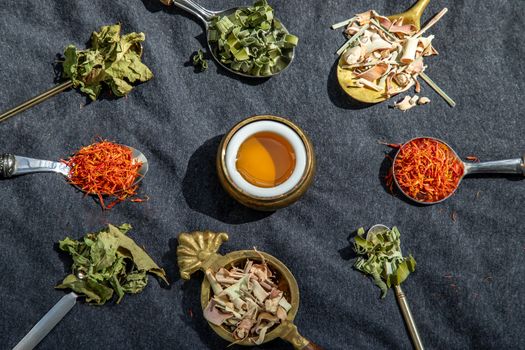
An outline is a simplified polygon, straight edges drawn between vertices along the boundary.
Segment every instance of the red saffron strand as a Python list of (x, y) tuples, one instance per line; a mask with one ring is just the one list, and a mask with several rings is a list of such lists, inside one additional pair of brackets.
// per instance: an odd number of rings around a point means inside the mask
[[(110, 209), (119, 203), (137, 194), (138, 186), (132, 184), (141, 176), (139, 171), (143, 163), (133, 159), (132, 152), (129, 148), (106, 140), (103, 140), (82, 148), (67, 160), (61, 161), (71, 168), (69, 182), (87, 193), (97, 196), (103, 209)], [(103, 198), (104, 196), (115, 197), (113, 201), (106, 205)]]
[(455, 191), (464, 172), (463, 164), (448, 146), (436, 140), (427, 138), (419, 138), (411, 141), (403, 146), (400, 150), (394, 163), (394, 175), (397, 182), (405, 194), (414, 199), (425, 202), (435, 202), (447, 197)]

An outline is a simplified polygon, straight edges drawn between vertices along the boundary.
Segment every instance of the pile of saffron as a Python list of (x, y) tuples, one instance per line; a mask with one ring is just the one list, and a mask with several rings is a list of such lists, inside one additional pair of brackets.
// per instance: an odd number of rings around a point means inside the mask
[(396, 158), (393, 166), (395, 179), (403, 192), (408, 196), (416, 200), (429, 203), (439, 201), (449, 196), (455, 191), (464, 172), (463, 164), (457, 157), (453, 151), (445, 144), (434, 139), (426, 138), (417, 138), (402, 146)]
[[(105, 140), (103, 140), (82, 148), (77, 151), (71, 158), (61, 161), (71, 168), (69, 177), (69, 181), (72, 185), (76, 186), (86, 193), (96, 195), (103, 209), (110, 209), (118, 203), (134, 196), (137, 194), (138, 185), (134, 184), (136, 180), (140, 177), (139, 171), (143, 163), (133, 158), (131, 149), (127, 147)], [(116, 198), (106, 206), (103, 197), (106, 196)], [(139, 199), (130, 199), (133, 201), (143, 201)]]

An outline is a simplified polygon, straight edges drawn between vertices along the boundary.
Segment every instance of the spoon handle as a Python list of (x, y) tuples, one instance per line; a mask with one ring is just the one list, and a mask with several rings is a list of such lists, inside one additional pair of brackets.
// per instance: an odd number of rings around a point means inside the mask
[(51, 172), (60, 173), (66, 176), (69, 174), (69, 167), (62, 163), (46, 160), (42, 160), (13, 155), (11, 154), (0, 154), (0, 178), (7, 178), (18, 175), (41, 172)]
[[(168, 4), (172, 3), (176, 6), (194, 15), (202, 20), (206, 26), (216, 14), (216, 12), (208, 10), (197, 3), (191, 0), (167, 0)], [(166, 3), (166, 0), (161, 0), (165, 3)]]
[(505, 160), (494, 161), (475, 163), (465, 163), (465, 174), (493, 173), (520, 174), (525, 175), (525, 154), (522, 158), (511, 159)]
[(283, 333), (280, 336), (282, 339), (287, 341), (292, 344), (295, 350), (324, 350), (323, 348), (304, 337), (299, 333), (297, 327), (293, 323), (289, 321), (285, 321), (285, 323), (279, 327), (283, 327), (281, 332)]
[(395, 285), (395, 294), (400, 308), (407, 327), (414, 347), (417, 350), (424, 350), (424, 348), (419, 334), (414, 320), (407, 301), (406, 296), (399, 285)]
[(71, 292), (61, 298), (42, 318), (12, 350), (30, 350), (37, 346), (38, 344), (58, 323), (72, 308), (75, 304), (78, 296), (73, 292)]

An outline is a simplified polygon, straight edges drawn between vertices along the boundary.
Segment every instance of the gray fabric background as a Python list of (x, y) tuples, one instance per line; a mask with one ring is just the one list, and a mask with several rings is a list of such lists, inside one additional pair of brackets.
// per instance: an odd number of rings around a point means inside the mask
[[(423, 83), (423, 94), (432, 98), (432, 104), (404, 113), (387, 108), (389, 102), (364, 108), (343, 97), (334, 79), (335, 51), (344, 41), (341, 33), (330, 30), (329, 25), (371, 8), (387, 14), (403, 11), (412, 2), (379, 0), (272, 1), (278, 16), (301, 39), (293, 66), (279, 77), (256, 83), (232, 77), (211, 61), (209, 71), (197, 75), (187, 63), (191, 54), (203, 45), (202, 27), (196, 19), (174, 8), (166, 9), (155, 0), (25, 1), (4, 0), (0, 5), (0, 106), (3, 110), (54, 85), (54, 58), (71, 42), (83, 48), (93, 29), (121, 20), (124, 30), (146, 32), (144, 61), (154, 72), (156, 78), (138, 87), (126, 98), (87, 103), (85, 96), (70, 90), (0, 125), (0, 151), (46, 159), (59, 159), (100, 136), (142, 149), (150, 161), (150, 171), (140, 190), (152, 198), (145, 204), (125, 203), (106, 213), (55, 174), (25, 176), (0, 182), (0, 265), (0, 348), (12, 348), (63, 294), (52, 287), (66, 275), (69, 263), (56, 250), (55, 243), (66, 236), (78, 237), (112, 223), (130, 222), (135, 228), (130, 233), (170, 275), (172, 286), (163, 289), (153, 277), (143, 294), (125, 297), (121, 304), (95, 307), (79, 303), (43, 341), (39, 349), (224, 349), (227, 345), (205, 323), (198, 303), (201, 274), (184, 284), (178, 277), (175, 254), (177, 233), (200, 229), (230, 232), (230, 240), (221, 248), (222, 253), (254, 246), (281, 259), (296, 274), (303, 300), (295, 322), (302, 333), (327, 349), (408, 349), (411, 345), (393, 294), (382, 300), (372, 282), (351, 268), (352, 256), (348, 239), (357, 227), (381, 223), (400, 226), (405, 253), (413, 253), (419, 266), (404, 286), (424, 343), (430, 349), (518, 349), (525, 345), (524, 305), (525, 241), (523, 226), (525, 184), (519, 177), (481, 176), (465, 180), (455, 196), (443, 204), (420, 208), (386, 192), (382, 184), (385, 148), (376, 141), (401, 142), (422, 134), (443, 138), (463, 156), (474, 154), (485, 160), (516, 158), (525, 150), (525, 129), (521, 113), (525, 84), (523, 31), (525, 7), (524, 1), (432, 1), (424, 16), (424, 21), (446, 6), (451, 10), (432, 31), (440, 56), (428, 59), (428, 74), (459, 103), (453, 110)], [(271, 113), (290, 118), (304, 128), (314, 142), (319, 168), (314, 184), (304, 198), (291, 207), (272, 213), (259, 213), (242, 207), (228, 198), (217, 183), (213, 159), (221, 136), (235, 123), (250, 115)], [(203, 5), (218, 9), (246, 5), (251, 1), (202, 1)], [(277, 340), (258, 349), (291, 349), (290, 345)]]

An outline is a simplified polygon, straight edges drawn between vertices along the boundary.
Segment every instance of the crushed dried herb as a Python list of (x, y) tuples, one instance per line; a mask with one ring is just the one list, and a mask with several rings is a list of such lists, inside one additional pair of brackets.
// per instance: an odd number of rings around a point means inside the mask
[(206, 59), (205, 60), (204, 52), (200, 49), (192, 55), (192, 62), (193, 66), (202, 72), (208, 69), (208, 63)]
[(64, 52), (63, 72), (65, 77), (70, 78), (75, 88), (79, 87), (81, 91), (87, 94), (93, 101), (98, 97), (102, 90), (103, 83), (110, 87), (112, 92), (116, 96), (125, 96), (133, 89), (132, 83), (149, 81), (153, 76), (149, 68), (141, 62), (142, 50), (141, 42), (145, 40), (144, 33), (131, 33), (121, 36), (121, 24), (107, 26), (102, 26), (99, 32), (93, 32), (91, 38), (91, 47), (84, 50), (79, 50), (73, 45), (69, 45)]
[(375, 283), (382, 291), (381, 298), (385, 297), (389, 288), (393, 285), (399, 285), (403, 283), (411, 272), (415, 272), (416, 262), (412, 255), (403, 258), (400, 246), (400, 233), (396, 226), (391, 229), (385, 228), (381, 231), (376, 231), (377, 233), (371, 237), (366, 237), (364, 228), (359, 228), (354, 239), (354, 250), (359, 255), (354, 264), (354, 268), (372, 277)]
[[(420, 77), (426, 82), (453, 107), (456, 103), (425, 74), (426, 66), (423, 60), (429, 56), (438, 55), (432, 44), (434, 36), (430, 35), (425, 38), (421, 35), (440, 20), (448, 10), (445, 8), (429, 21), (427, 25), (419, 31), (415, 25), (405, 21), (403, 17), (392, 20), (372, 10), (357, 14), (351, 18), (333, 25), (332, 29), (346, 27), (345, 32), (347, 40), (336, 52), (341, 58), (342, 63), (339, 68), (351, 71), (355, 78), (355, 84), (349, 85), (370, 89), (381, 93), (384, 97), (388, 98), (408, 90), (414, 87), (416, 93), (420, 93), (421, 88), (418, 78)], [(408, 97), (402, 102), (395, 104), (396, 108), (405, 111), (417, 105), (422, 105), (431, 101), (423, 96), (419, 102), (419, 97)]]
[(216, 55), (222, 63), (234, 70), (253, 76), (268, 76), (276, 73), (286, 68), (291, 61), (293, 49), (298, 43), (297, 36), (289, 34), (280, 21), (275, 18), (273, 10), (266, 0), (260, 0), (255, 2), (253, 6), (241, 8), (228, 16), (218, 16), (213, 18), (208, 37), (209, 41), (214, 44)]
[(134, 294), (142, 291), (148, 283), (147, 273), (151, 273), (167, 283), (166, 275), (163, 269), (158, 266), (145, 251), (134, 242), (126, 233), (132, 228), (129, 224), (124, 224), (118, 227), (111, 225), (101, 231), (88, 234), (78, 241), (67, 237), (59, 242), (59, 249), (70, 254), (73, 260), (71, 272), (56, 288), (61, 289), (69, 289), (86, 298), (86, 302), (101, 305), (112, 299), (115, 293), (117, 297), (116, 303), (120, 302), (126, 293)]
[[(61, 161), (71, 168), (68, 180), (72, 185), (76, 186), (86, 193), (96, 195), (103, 209), (110, 209), (116, 204), (137, 195), (138, 185), (133, 185), (141, 175), (139, 173), (142, 163), (133, 158), (131, 149), (125, 146), (104, 140), (82, 148), (67, 160)], [(105, 196), (114, 197), (115, 199), (106, 206), (103, 198)], [(142, 201), (134, 199), (134, 202)]]
[(459, 160), (454, 152), (445, 144), (434, 139), (428, 138), (417, 138), (405, 144), (399, 151), (393, 165), (393, 171), (395, 179), (403, 192), (408, 196), (416, 200), (429, 203), (439, 201), (451, 195), (456, 189), (464, 173), (464, 168), (463, 163)]
[(234, 266), (228, 269), (220, 268), (216, 273), (209, 269), (205, 273), (213, 291), (213, 296), (204, 311), (204, 316), (208, 322), (217, 325), (222, 325), (231, 332), (233, 337), (238, 341), (250, 338), (258, 345), (262, 343), (267, 333), (287, 318), (287, 314), (291, 307), (285, 296), (285, 292), (279, 289), (279, 284), (274, 273), (261, 255), (261, 263), (247, 260), (242, 268)]

